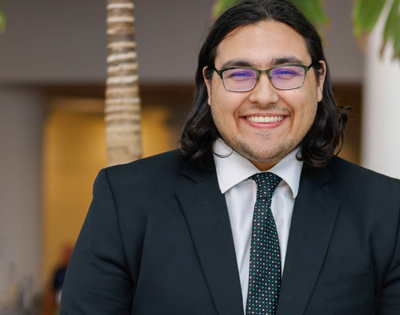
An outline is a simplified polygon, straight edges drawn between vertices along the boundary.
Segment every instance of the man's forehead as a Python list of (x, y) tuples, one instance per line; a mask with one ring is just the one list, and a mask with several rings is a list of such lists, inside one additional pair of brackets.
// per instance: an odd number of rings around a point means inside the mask
[(300, 34), (291, 27), (281, 22), (273, 21), (262, 21), (258, 23), (238, 27), (230, 31), (218, 45), (214, 62), (226, 66), (246, 66), (267, 65), (272, 66), (286, 63), (307, 64), (311, 61), (305, 40)]

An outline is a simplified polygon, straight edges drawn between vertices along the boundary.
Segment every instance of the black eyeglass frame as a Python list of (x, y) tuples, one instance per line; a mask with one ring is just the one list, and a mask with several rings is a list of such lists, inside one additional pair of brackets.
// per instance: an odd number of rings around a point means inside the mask
[[(265, 73), (269, 79), (271, 83), (276, 89), (283, 90), (290, 90), (298, 88), (304, 85), (306, 73), (316, 64), (316, 62), (312, 62), (309, 66), (306, 66), (298, 64), (285, 64), (277, 66), (275, 66), (265, 70), (261, 70), (251, 67), (234, 67), (218, 70), (214, 67), (212, 68), (218, 75), (221, 79), (226, 90), (234, 92), (246, 92), (251, 90), (254, 89), (258, 81), (260, 74)], [(292, 88), (279, 88), (275, 86), (270, 75), (270, 73), (273, 69), (283, 67), (285, 66), (297, 66), (303, 68), (305, 72), (304, 75), (302, 84)], [(232, 69), (250, 69), (256, 71), (256, 78), (255, 83), (253, 87), (249, 89), (236, 91), (237, 90), (231, 90), (226, 87), (225, 84), (223, 77), (223, 72), (230, 70), (234, 70)]]

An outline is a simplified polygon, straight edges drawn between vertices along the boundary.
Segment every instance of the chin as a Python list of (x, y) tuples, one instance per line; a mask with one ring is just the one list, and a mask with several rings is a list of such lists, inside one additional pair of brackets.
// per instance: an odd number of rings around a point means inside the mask
[(238, 143), (237, 148), (233, 147), (236, 151), (248, 159), (255, 162), (260, 163), (277, 163), (293, 150), (295, 146), (293, 147), (289, 145), (281, 145), (274, 148), (270, 148), (266, 150), (261, 150), (254, 148), (249, 147), (248, 144)]

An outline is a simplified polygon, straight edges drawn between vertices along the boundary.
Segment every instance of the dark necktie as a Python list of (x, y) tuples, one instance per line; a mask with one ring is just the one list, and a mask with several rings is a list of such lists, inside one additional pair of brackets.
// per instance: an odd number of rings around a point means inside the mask
[(250, 255), (249, 286), (246, 313), (248, 315), (265, 315), (276, 314), (280, 290), (281, 276), (281, 266), (279, 241), (276, 227), (271, 208), (271, 202), (273, 193), (280, 182), (281, 178), (271, 173), (259, 173), (249, 177), (257, 183), (257, 197), (254, 209)]

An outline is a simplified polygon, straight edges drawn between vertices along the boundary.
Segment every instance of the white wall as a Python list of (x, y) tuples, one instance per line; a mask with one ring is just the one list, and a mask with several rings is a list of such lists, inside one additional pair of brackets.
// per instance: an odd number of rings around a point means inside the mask
[[(80, 83), (101, 84), (105, 81), (106, 65), (106, 37), (105, 33), (106, 1), (90, 0), (2, 0), (8, 23), (6, 32), (0, 36), (0, 82), (29, 83)], [(176, 82), (193, 82), (198, 52), (209, 22), (211, 8), (215, 0), (134, 0), (139, 60), (139, 71), (141, 82), (151, 81)], [(334, 81), (362, 82), (362, 56), (352, 36), (351, 23), (351, 2), (347, 0), (327, 0), (326, 5), (331, 23), (330, 29), (323, 31), (327, 38), (326, 53), (331, 66)]]
[(322, 29), (325, 42), (325, 48), (326, 56), (330, 66), (332, 78), (334, 83), (346, 84), (349, 83), (361, 83), (363, 75), (363, 61), (364, 57), (353, 35), (351, 15), (353, 2), (348, 0), (325, 0), (325, 5), (330, 21), (329, 26)]
[(0, 188), (0, 314), (3, 301), (10, 286), (25, 280), (33, 281), (34, 291), (40, 288), (41, 250), (41, 168), (42, 128), (45, 112), (41, 95), (31, 89), (22, 88), (16, 89), (10, 88), (0, 89), (0, 171), (1, 177)]
[(400, 60), (392, 60), (393, 50), (391, 46), (387, 47), (382, 59), (379, 54), (382, 46), (383, 21), (380, 19), (379, 26), (372, 34), (368, 43), (365, 64), (366, 74), (364, 79), (363, 108), (362, 135), (362, 143), (361, 147), (362, 155), (362, 165), (379, 172), (393, 177), (400, 178), (400, 126), (399, 122), (400, 114)]

